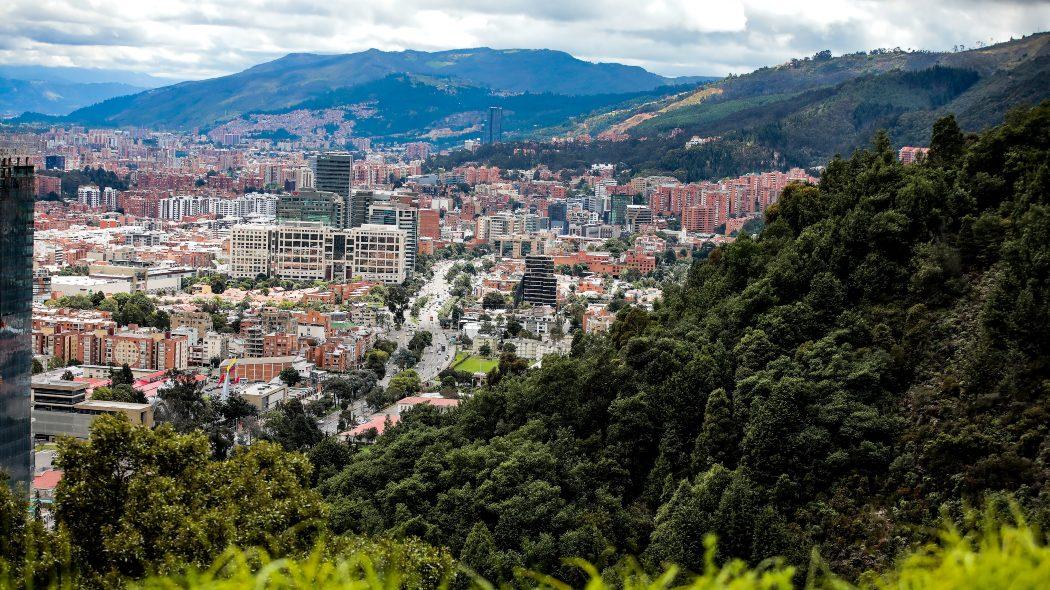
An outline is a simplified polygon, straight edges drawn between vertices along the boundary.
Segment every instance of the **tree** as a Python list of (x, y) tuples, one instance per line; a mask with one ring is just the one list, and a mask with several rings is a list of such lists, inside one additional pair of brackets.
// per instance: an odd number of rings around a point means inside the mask
[(403, 370), (415, 365), (418, 360), (411, 350), (400, 348), (391, 356), (391, 362), (396, 366)]
[(148, 401), (143, 393), (130, 385), (123, 384), (119, 384), (108, 387), (103, 386), (95, 388), (92, 392), (92, 399), (100, 401), (116, 401), (128, 403), (148, 403)]
[(93, 421), (88, 440), (65, 439), (60, 442), (56, 465), (65, 473), (56, 491), (55, 512), (57, 523), (69, 532), (76, 560), (84, 568), (99, 575), (116, 574), (138, 578), (148, 571), (168, 571), (185, 563), (203, 567), (228, 546), (265, 546), (275, 554), (308, 550), (326, 526), (320, 497), (309, 488), (310, 465), (303, 455), (285, 453), (266, 441), (238, 449), (229, 460), (210, 461), (208, 439), (201, 433), (179, 434), (165, 424), (154, 430), (134, 426), (123, 416), (103, 415)]
[(424, 330), (420, 330), (415, 333), (410, 340), (408, 347), (417, 357), (422, 355), (423, 350), (432, 344), (433, 340), (433, 335), (431, 332)]
[(44, 368), (42, 364), (38, 359), (34, 358), (32, 362), (32, 374), (38, 374), (43, 372)]
[(61, 377), (62, 380), (72, 381), (75, 377), (71, 370), (66, 369), (68, 370), (64, 371)]
[(421, 390), (421, 380), (419, 374), (413, 370), (409, 369), (403, 371), (392, 377), (387, 387), (387, 399), (392, 402), (417, 393)]
[(479, 347), (478, 352), (483, 356), (487, 357), (491, 356), (492, 352), (492, 348), (488, 343), (484, 343)]
[(395, 285), (390, 287), (387, 291), (385, 300), (387, 307), (394, 317), (395, 325), (400, 326), (404, 321), (404, 315), (409, 303), (409, 295), (407, 290), (401, 285)]
[(502, 294), (492, 291), (485, 294), (482, 300), (483, 307), (486, 309), (501, 309), (506, 306), (506, 302)]
[(135, 380), (134, 374), (128, 364), (124, 363), (119, 371), (115, 372), (111, 369), (110, 375), (111, 385), (132, 385)]
[(281, 370), (278, 376), (288, 387), (293, 387), (299, 383), (302, 377), (298, 370), (292, 367), (288, 367)]
[(280, 403), (275, 410), (271, 411), (266, 417), (265, 427), (267, 438), (279, 444), (287, 451), (306, 451), (322, 439), (323, 435), (316, 422), (306, 411), (301, 401), (297, 399), (291, 399)]
[(953, 114), (949, 114), (937, 120), (933, 125), (928, 162), (937, 166), (946, 166), (955, 164), (962, 155), (965, 149), (965, 138)]
[(389, 359), (389, 353), (375, 347), (367, 353), (365, 357), (365, 368), (375, 374), (380, 378), (384, 377), (386, 370), (386, 364)]

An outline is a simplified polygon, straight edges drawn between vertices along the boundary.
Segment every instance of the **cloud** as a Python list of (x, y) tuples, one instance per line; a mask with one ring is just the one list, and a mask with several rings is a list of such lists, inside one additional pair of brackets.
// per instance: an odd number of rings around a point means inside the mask
[(0, 58), (4, 63), (125, 69), (175, 79), (196, 79), (232, 73), (291, 52), (346, 53), (370, 48), (438, 50), (476, 46), (561, 49), (584, 59), (628, 63), (667, 75), (740, 73), (830, 48), (835, 54), (886, 47), (944, 50), (959, 45), (996, 42), (1050, 28), (1050, 3), (1037, 1), (913, 0), (691, 0), (596, 0), (584, 2), (569, 0), (400, 0), (385, 1), (167, 0), (163, 3), (110, 0), (10, 0), (0, 5)]

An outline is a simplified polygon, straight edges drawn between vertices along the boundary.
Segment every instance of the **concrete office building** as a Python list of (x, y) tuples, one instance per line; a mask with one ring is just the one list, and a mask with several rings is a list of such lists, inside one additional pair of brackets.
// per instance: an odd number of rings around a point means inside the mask
[(261, 275), (300, 281), (324, 280), (344, 281), (347, 277), (351, 254), (348, 231), (315, 222), (291, 222), (278, 225), (243, 224), (232, 227), (230, 239), (229, 273), (232, 278), (255, 278)]
[(366, 224), (350, 230), (353, 254), (351, 275), (367, 281), (374, 281), (392, 284), (400, 284), (407, 278), (406, 269), (406, 254), (407, 232), (389, 225)]
[(271, 268), (272, 276), (299, 281), (315, 280), (335, 281), (345, 281), (348, 258), (346, 231), (317, 223), (302, 222), (282, 224), (276, 227)]
[(270, 263), (275, 244), (275, 238), (276, 226), (271, 225), (244, 224), (235, 226), (231, 229), (230, 240), (229, 273), (231, 277), (241, 279), (256, 279), (259, 275), (268, 276), (270, 272)]
[(51, 441), (61, 436), (70, 436), (82, 439), (88, 439), (91, 424), (100, 414), (123, 414), (134, 424), (150, 428), (154, 427), (154, 410), (150, 404), (91, 400), (86, 399), (88, 383), (60, 380), (42, 380), (32, 382), (32, 415), (34, 427), (34, 439), (46, 441)]
[(405, 276), (411, 276), (414, 271), (418, 246), (418, 210), (411, 206), (396, 202), (388, 202), (375, 204), (370, 207), (369, 222), (374, 225), (384, 225), (397, 227), (406, 233), (405, 252)]
[(0, 275), (0, 468), (7, 474), (11, 485), (28, 486), (32, 472), (31, 417), (32, 324), (34, 209), (34, 168), (21, 158), (0, 157), (0, 267), (3, 271)]

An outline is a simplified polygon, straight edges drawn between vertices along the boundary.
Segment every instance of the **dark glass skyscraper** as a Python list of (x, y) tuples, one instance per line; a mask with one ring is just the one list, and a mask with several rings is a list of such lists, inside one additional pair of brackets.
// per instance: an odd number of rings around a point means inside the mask
[(319, 191), (333, 192), (346, 199), (350, 197), (351, 180), (353, 164), (353, 156), (345, 152), (331, 152), (329, 153), (322, 153), (317, 156), (315, 168), (314, 188)]
[(502, 107), (493, 106), (489, 107), (488, 118), (484, 139), (486, 144), (493, 144), (502, 141), (502, 125), (503, 111)]
[(10, 478), (10, 483), (28, 487), (32, 469), (30, 398), (32, 360), (31, 333), (34, 188), (34, 171), (32, 166), (18, 158), (0, 157), (0, 374), (0, 467)]

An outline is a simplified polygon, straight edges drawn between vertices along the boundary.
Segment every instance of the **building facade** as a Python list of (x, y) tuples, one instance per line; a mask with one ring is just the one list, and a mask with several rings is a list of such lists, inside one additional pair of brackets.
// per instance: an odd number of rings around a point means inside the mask
[(353, 253), (351, 273), (354, 277), (359, 277), (363, 280), (395, 284), (403, 283), (406, 278), (406, 253), (407, 233), (399, 228), (385, 225), (365, 224), (350, 231)]
[(34, 226), (34, 168), (20, 159), (5, 157), (0, 160), (0, 266), (3, 270), (0, 274), (0, 468), (8, 474), (10, 484), (28, 486), (32, 470), (31, 424), (32, 314), (33, 279), (32, 274)]

